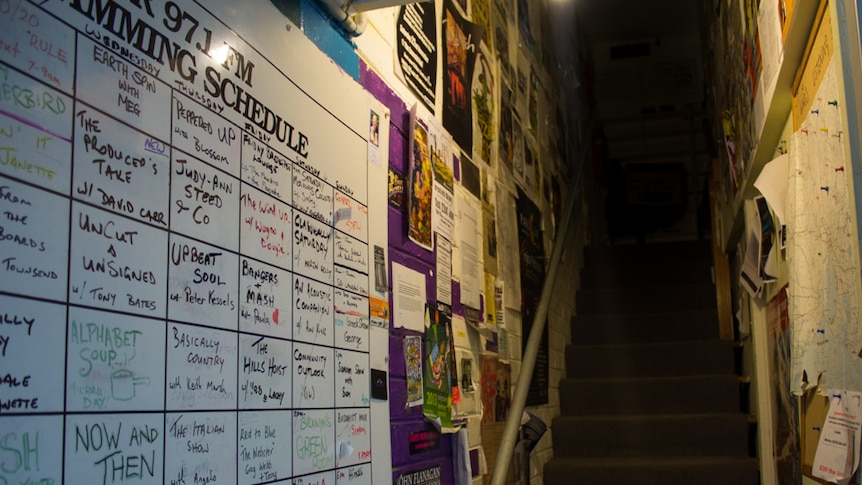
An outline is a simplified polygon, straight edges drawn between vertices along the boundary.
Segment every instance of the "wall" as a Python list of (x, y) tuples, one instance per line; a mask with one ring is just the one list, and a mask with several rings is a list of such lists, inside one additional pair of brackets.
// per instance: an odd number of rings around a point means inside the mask
[[(491, 137), (489, 152), (451, 149), (456, 194), (477, 210), (479, 226), (460, 225), (453, 246), (451, 280), (438, 278), (437, 254), (407, 238), (406, 207), (392, 203), (391, 180), (410, 176), (411, 109), (418, 99), (394, 71), (396, 8), (374, 11), (363, 37), (348, 39), (312, 2), (181, 4), (170, 2), (119, 3), (97, 0), (64, 4), (0, 3), (0, 124), (4, 275), (0, 293), (4, 314), (2, 362), (10, 369), (0, 390), (2, 432), (1, 481), (116, 481), (254, 483), (290, 478), (294, 484), (402, 482), (429, 468), (432, 483), (456, 482), (453, 434), (436, 435), (419, 407), (406, 408), (405, 335), (423, 336), (395, 317), (392, 262), (423, 273), (428, 303), (435, 303), (441, 283), (452, 289), (452, 311), (462, 337), (457, 354), (478, 365), (488, 355), (509, 363), (512, 383), (518, 378), (522, 333), (517, 188), (542, 212), (540, 246), (549, 257), (561, 203), (569, 193), (577, 153), (582, 149), (587, 105), (581, 92), (561, 89), (579, 72), (554, 73), (546, 14), (533, 5), (519, 5), (535, 36), (525, 43), (511, 4), (504, 7), (499, 31), (509, 39), (506, 55), (486, 51), (485, 77), (499, 90), (499, 58), (511, 59), (511, 109), (528, 134), (533, 165), (519, 171), (499, 156), (499, 139)], [(562, 377), (579, 264), (580, 241), (565, 256), (550, 312), (547, 403), (531, 408), (548, 424), (559, 411), (557, 381)], [(495, 442), (482, 441), (482, 381), (474, 370), (473, 388), (459, 380), (463, 402), (455, 408), (456, 425), (467, 429), (467, 446), (493, 459)], [(541, 483), (541, 465), (551, 457), (550, 436), (544, 437), (531, 458), (532, 483)], [(474, 291), (473, 282), (496, 281), (505, 306), (490, 314), (493, 291)], [(492, 127), (499, 127), (500, 93), (491, 91)], [(419, 117), (428, 126), (441, 124), (441, 105)], [(459, 296), (479, 293), (480, 303), (471, 309)], [(372, 113), (380, 116), (380, 134), (368, 130)], [(469, 254), (465, 234), (473, 236), (480, 250)], [(278, 134), (270, 123), (277, 115), (285, 123)], [(571, 227), (569, 240), (582, 241), (584, 234)], [(226, 47), (218, 61), (209, 45)], [(410, 447), (418, 439), (427, 439), (427, 448)], [(433, 28), (440, 32), (441, 1)]]
[[(779, 2), (779, 7), (745, 1), (735, 8), (704, 1), (707, 11), (717, 12), (708, 44), (711, 57), (713, 118), (731, 123), (714, 125), (722, 158), (719, 176), (724, 181), (722, 230), (717, 234), (728, 252), (737, 258), (737, 267), (756, 283), (748, 284), (739, 279), (737, 304), (746, 375), (752, 376), (752, 409), (758, 420), (758, 441), (763, 483), (812, 483), (812, 461), (825, 414), (807, 409), (812, 397), (862, 391), (859, 353), (862, 331), (858, 322), (859, 301), (858, 190), (858, 153), (850, 148), (857, 131), (849, 121), (853, 114), (853, 93), (845, 79), (858, 79), (858, 62), (847, 62), (858, 55), (858, 32), (847, 33), (844, 2)], [(767, 199), (774, 228), (765, 225), (754, 208), (754, 199), (762, 194)], [(757, 260), (759, 239), (773, 242), (768, 255), (776, 265), (767, 269)], [(786, 247), (781, 244), (779, 229), (785, 229)]]
[[(485, 310), (477, 321), (457, 299), (463, 284), (456, 264), (463, 254), (457, 242), (453, 250), (453, 318), (462, 324), (468, 336), (466, 345), (457, 349), (458, 363), (465, 357), (472, 359), (475, 392), (461, 390), (462, 404), (454, 406), (454, 412), (466, 426), (469, 448), (481, 450), (488, 462), (488, 472), (493, 466), (502, 424), (480, 395), (489, 392), (493, 404), (495, 383), (480, 380), (479, 369), (501, 360), (513, 383), (517, 381), (522, 341), (521, 294), (518, 261), (517, 219), (515, 187), (526, 188), (501, 155), (495, 139), (490, 160), (484, 161), (474, 151), (472, 159), (482, 173), (481, 201), (485, 218), (489, 212), (495, 220), (496, 257), (490, 259), (486, 247), (481, 266), (486, 276), (502, 285), (505, 307), (496, 309), (504, 323), (498, 322), (499, 353), (492, 351), (487, 338), (493, 325), (486, 317), (489, 312)], [(360, 82), (386, 104), (392, 114), (390, 145), (390, 167), (395, 177), (409, 177), (410, 108), (417, 102), (424, 124), (439, 126), (441, 115), (431, 116), (397, 74), (396, 38), (397, 9), (368, 12), (369, 26), (363, 35), (355, 39), (362, 62)], [(414, 470), (422, 470), (442, 461), (444, 472), (454, 443), (451, 435), (440, 436), (439, 449), (421, 453), (410, 449), (410, 438), (433, 436), (437, 431), (423, 417), (421, 406), (407, 408), (405, 392), (407, 386), (403, 338), (421, 334), (405, 328), (403, 323), (394, 320), (390, 336), (390, 405), (393, 429), (393, 475), (395, 479)], [(564, 374), (564, 348), (570, 337), (569, 321), (574, 311), (574, 292), (580, 260), (580, 244), (586, 234), (573, 227), (570, 231), (570, 248), (561, 268), (555, 293), (564, 297), (554, 299), (549, 314), (550, 329), (549, 370), (549, 404), (529, 408), (549, 425), (553, 417), (559, 414), (558, 381)], [(405, 232), (408, 222), (404, 207), (390, 207), (390, 260), (424, 275), (429, 303), (433, 303), (439, 282), (435, 282), (436, 254), (417, 245)], [(517, 27), (511, 18), (500, 28), (509, 34), (509, 48), (504, 58), (516, 60), (526, 80), (530, 80), (530, 69), (536, 70), (549, 97), (539, 97), (538, 118), (555, 124), (555, 115), (550, 108), (555, 99), (555, 79), (524, 51), (516, 48)], [(555, 192), (546, 185), (537, 201), (543, 212), (544, 255), (550, 256), (554, 225), (559, 223), (550, 207), (559, 206), (569, 189), (563, 180), (561, 192)], [(550, 432), (539, 443), (530, 460), (531, 483), (541, 483), (542, 465), (552, 457)], [(549, 139), (541, 149), (541, 163), (548, 170), (542, 180), (544, 184), (565, 169), (566, 159), (554, 163), (553, 141)], [(572, 105), (573, 109), (562, 119), (583, 124), (586, 103), (581, 94), (566, 92), (567, 99), (559, 98), (558, 102)], [(516, 76), (509, 87), (514, 93), (516, 113), (526, 126), (528, 122), (526, 91), (518, 93)], [(454, 149), (456, 183), (462, 180), (464, 156)], [(490, 57), (500, 64), (496, 72), (496, 90), (500, 85), (502, 62), (492, 51)], [(439, 73), (436, 112), (440, 114), (442, 93), (439, 89), (442, 80)], [(501, 107), (498, 93), (493, 107), (497, 124)], [(441, 17), (442, 2), (436, 2), (437, 19)], [(487, 308), (490, 294), (483, 293), (483, 305)], [(581, 151), (578, 143), (572, 143), (571, 151)], [(437, 23), (438, 34), (444, 27)]]

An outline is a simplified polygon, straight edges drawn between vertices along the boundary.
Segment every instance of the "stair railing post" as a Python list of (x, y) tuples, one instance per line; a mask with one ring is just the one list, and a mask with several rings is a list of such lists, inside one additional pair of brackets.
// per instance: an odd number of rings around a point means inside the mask
[(522, 358), (521, 366), (509, 413), (499, 447), (490, 481), (490, 485), (504, 485), (512, 455), (518, 436), (519, 427), (535, 365), (548, 312), (552, 292), (557, 272), (562, 255), (575, 202), (578, 196), (583, 167), (582, 159), (576, 178), (570, 187), (568, 200), (564, 210), (562, 222), (556, 233), (554, 247), (531, 330)]

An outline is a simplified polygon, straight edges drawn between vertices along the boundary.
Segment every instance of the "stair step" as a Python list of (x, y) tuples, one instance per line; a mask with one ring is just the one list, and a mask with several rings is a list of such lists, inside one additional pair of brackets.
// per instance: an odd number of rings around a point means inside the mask
[(625, 265), (601, 266), (586, 264), (581, 271), (581, 287), (592, 289), (619, 288), (644, 288), (654, 286), (664, 286), (677, 284), (698, 283), (710, 283), (712, 279), (712, 265), (711, 260), (696, 260), (668, 263), (649, 263)]
[(577, 294), (577, 314), (582, 315), (596, 315), (659, 313), (669, 311), (690, 311), (716, 308), (715, 290), (713, 284), (687, 284), (670, 286), (656, 286), (640, 289), (582, 289)]
[(680, 312), (636, 315), (580, 315), (572, 318), (572, 342), (578, 344), (616, 343), (620, 344), (698, 340), (714, 338), (718, 338), (718, 317), (715, 309)]
[(748, 437), (749, 426), (747, 416), (741, 413), (708, 413), (710, 414), (597, 416), (561, 416), (554, 419), (552, 423), (554, 454), (560, 457), (572, 456), (578, 457), (695, 456), (749, 456)]
[(562, 484), (645, 485), (693, 484), (704, 485), (758, 485), (760, 481), (756, 459), (741, 457), (676, 457), (660, 458), (656, 457), (623, 459), (587, 458), (562, 458), (556, 457), (545, 464), (543, 482), (551, 484)]
[(733, 341), (704, 340), (700, 341), (663, 343), (598, 345), (569, 345), (566, 349), (566, 365), (568, 377), (578, 378), (654, 377), (733, 374), (734, 370), (733, 363)]
[(584, 248), (584, 266), (602, 266), (625, 265), (648, 263), (674, 263), (682, 261), (711, 260), (712, 256), (712, 246), (710, 240), (690, 241), (660, 243), (639, 245), (618, 245), (588, 246)]
[(738, 412), (740, 408), (740, 384), (736, 375), (706, 375), (674, 377), (595, 379), (561, 379), (559, 391), (560, 395), (561, 414), (571, 416), (637, 414), (680, 414)]

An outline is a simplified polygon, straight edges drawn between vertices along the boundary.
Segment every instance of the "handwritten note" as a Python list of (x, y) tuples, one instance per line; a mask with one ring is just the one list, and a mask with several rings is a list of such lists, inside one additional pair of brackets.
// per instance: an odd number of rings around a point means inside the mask
[(243, 257), (240, 263), (239, 305), (240, 311), (240, 330), (254, 333), (286, 338), (290, 338), (292, 334), (292, 293), (293, 278), (287, 271)]
[(361, 410), (336, 410), (337, 432), (336, 439), (338, 451), (337, 456), (337, 467), (344, 467), (370, 461), (371, 457), (371, 448), (369, 428), (370, 422), (368, 409)]
[(134, 66), (134, 64), (103, 45), (79, 37), (77, 56), (78, 63), (76, 89), (76, 97), (85, 101), (92, 106), (162, 141), (170, 140), (170, 124), (164, 121), (170, 119), (171, 101), (171, 91), (166, 84), (151, 74)]
[(295, 408), (312, 408), (333, 407), (335, 403), (332, 381), (334, 374), (333, 350), (329, 348), (295, 342), (292, 354), (293, 358), (293, 403)]
[(68, 329), (67, 386), (67, 409), (80, 411), (129, 410), (156, 410), (164, 408), (164, 371), (165, 363), (164, 340), (165, 322), (121, 315), (109, 315), (102, 312), (74, 308), (70, 310)]
[(165, 307), (164, 299), (166, 280), (166, 269), (164, 265), (152, 265), (150, 261), (162, 261), (166, 258), (167, 233), (132, 220), (78, 203), (72, 203), (73, 220), (71, 249), (70, 253), (71, 267), (69, 298), (71, 302), (147, 315), (164, 315)]
[(219, 246), (236, 251), (239, 231), (235, 221), (239, 219), (239, 181), (231, 176), (193, 158), (188, 157), (177, 151), (173, 156), (171, 167), (171, 228), (189, 236), (209, 241)]
[(229, 329), (236, 329), (238, 277), (237, 272), (237, 255), (205, 244), (195, 242), (180, 236), (172, 236), (170, 244), (169, 313), (171, 319), (209, 325)]
[(335, 433), (334, 410), (295, 410), (293, 414), (293, 423), (294, 439), (293, 456), (294, 472), (296, 475), (330, 469), (335, 466)]
[(274, 265), (284, 268), (291, 268), (291, 228), (290, 224), (292, 211), (285, 203), (252, 189), (248, 188), (243, 191), (241, 198), (241, 244), (243, 253)]
[(291, 427), (291, 411), (262, 411), (260, 412), (242, 412), (239, 416), (240, 422), (238, 455), (240, 476), (239, 483), (243, 485), (275, 481), (291, 476), (291, 470), (290, 461), (283, 458), (291, 455), (292, 432)]
[(237, 400), (237, 350), (236, 335), (230, 332), (188, 325), (170, 324), (168, 328), (168, 341), (167, 400), (169, 409), (189, 409), (193, 408), (218, 409), (235, 408)]
[(336, 385), (338, 389), (336, 393), (336, 406), (341, 407), (351, 407), (368, 406), (369, 402), (370, 378), (368, 358), (367, 354), (340, 350), (335, 350), (336, 366)]
[(65, 310), (63, 306), (51, 304), (32, 305), (25, 299), (0, 296), (0, 365), (4, 370), (5, 374), (0, 385), (0, 414), (63, 411), (62, 394), (55, 391), (63, 386), (63, 375), (56, 370), (65, 366), (65, 348), (61, 339), (52, 338), (57, 328), (62, 328), (65, 321)]
[(75, 480), (87, 483), (102, 484), (114, 484), (133, 480), (143, 483), (161, 483), (163, 472), (164, 441), (163, 416), (156, 414), (99, 414), (95, 415), (69, 415), (66, 421), (66, 445), (65, 466), (67, 470), (74, 470)]
[(290, 407), (292, 392), (291, 382), (292, 372), (292, 363), (290, 358), (292, 346), (290, 342), (248, 335), (241, 335), (240, 342), (240, 404), (242, 408), (270, 408), (274, 409)]
[(333, 344), (334, 293), (330, 286), (305, 278), (298, 276), (294, 280), (293, 286), (295, 306), (293, 310), (293, 333), (296, 340), (312, 343), (317, 343), (329, 345)]
[(0, 254), (0, 290), (31, 296), (62, 300), (66, 291), (68, 235), (68, 213), (69, 201), (52, 194), (43, 194), (38, 190), (10, 179), (0, 178), (0, 235)]
[(0, 443), (4, 444), (4, 453), (14, 458), (3, 460), (2, 478), (9, 483), (62, 483), (62, 464), (63, 460), (62, 447), (63, 417), (58, 415), (46, 416), (0, 417)]
[(237, 446), (237, 423), (235, 413), (213, 413), (170, 414), (166, 416), (165, 460), (164, 461), (166, 482), (175, 483), (218, 483), (223, 481), (230, 482), (235, 480), (238, 463), (236, 458)]

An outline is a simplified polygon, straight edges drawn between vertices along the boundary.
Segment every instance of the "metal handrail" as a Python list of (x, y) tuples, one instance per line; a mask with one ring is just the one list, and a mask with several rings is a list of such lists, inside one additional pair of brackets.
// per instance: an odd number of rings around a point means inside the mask
[[(553, 288), (566, 240), (575, 202), (579, 196), (585, 158), (590, 149), (586, 149), (581, 152), (580, 161), (574, 182), (570, 186), (569, 197), (565, 206), (561, 225), (557, 231), (551, 259), (534, 319), (522, 359), (520, 371), (508, 416), (496, 458), (489, 485), (504, 485), (518, 435), (520, 424), (526, 401), (545, 324)], [(591, 140), (593, 123), (590, 121), (587, 139)]]

